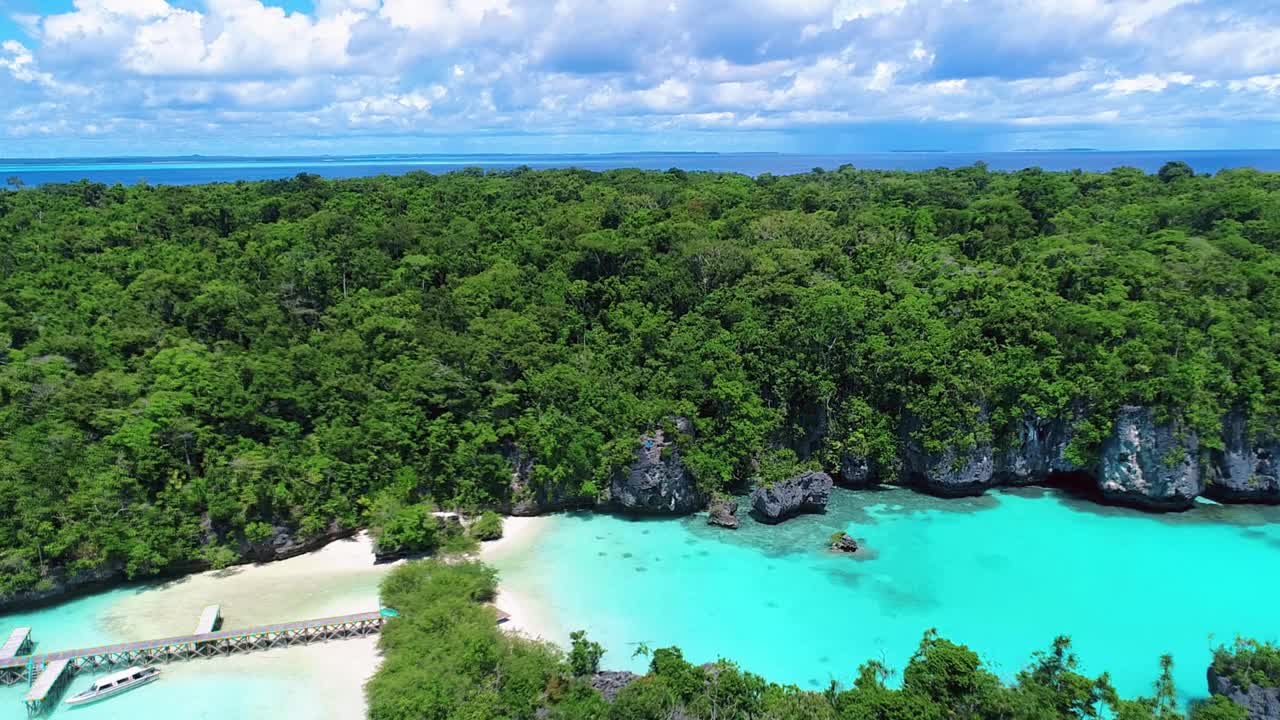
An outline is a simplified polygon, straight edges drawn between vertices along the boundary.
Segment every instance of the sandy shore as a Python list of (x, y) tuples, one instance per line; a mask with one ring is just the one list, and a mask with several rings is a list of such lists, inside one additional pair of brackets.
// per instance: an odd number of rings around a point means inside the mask
[[(112, 634), (122, 638), (160, 637), (190, 633), (204, 605), (221, 604), (226, 629), (375, 610), (379, 609), (378, 584), (393, 565), (375, 565), (371, 538), (362, 533), (352, 538), (336, 541), (319, 550), (280, 562), (236, 567), (184, 577), (131, 596), (114, 606), (103, 621)], [(170, 675), (215, 672), (225, 677), (278, 677), (290, 688), (302, 688), (308, 702), (323, 720), (346, 720), (366, 715), (363, 685), (381, 663), (375, 638), (356, 638), (333, 643), (276, 650), (205, 661), (198, 665), (174, 665), (165, 671)]]
[[(560, 633), (541, 608), (536, 598), (531, 598), (512, 592), (509, 585), (503, 585), (500, 578), (495, 605), (511, 615), (511, 619), (503, 625), (504, 629), (555, 642)], [(506, 517), (504, 521), (504, 538), (482, 544), (480, 558), (486, 562), (492, 564), (536, 542), (539, 535), (548, 527), (549, 517)]]
[[(375, 610), (379, 608), (378, 584), (397, 563), (375, 565), (372, 540), (363, 532), (353, 538), (336, 541), (319, 550), (280, 562), (236, 567), (184, 577), (142, 590), (114, 605), (102, 621), (111, 634), (124, 640), (191, 633), (204, 606), (221, 604), (226, 629)], [(196, 664), (173, 666), (167, 673), (215, 672), (225, 677), (279, 677), (290, 689), (301, 688), (309, 704), (322, 708), (320, 720), (348, 720), (365, 716), (367, 708), (362, 687), (382, 661), (373, 637), (311, 646), (291, 648), (211, 660)], [(500, 586), (496, 605), (513, 616), (504, 628), (531, 636), (556, 640), (556, 631), (535, 602)], [(484, 543), (477, 556), (487, 562), (501, 559), (537, 540), (537, 536), (548, 526), (547, 518), (511, 518), (505, 518), (503, 539)]]

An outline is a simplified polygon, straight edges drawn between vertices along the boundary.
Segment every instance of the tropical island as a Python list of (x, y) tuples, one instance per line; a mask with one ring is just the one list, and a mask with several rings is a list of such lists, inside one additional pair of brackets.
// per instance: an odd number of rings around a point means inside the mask
[[(990, 172), (983, 166), (918, 173), (841, 170), (782, 177), (709, 173), (527, 169), (328, 181), (305, 174), (290, 180), (180, 187), (78, 183), (0, 192), (0, 558), (0, 608), (19, 608), (120, 581), (289, 557), (368, 527), (385, 558), (466, 546), (440, 512), (483, 518), (477, 535), (494, 536), (497, 517), (582, 509), (646, 516), (704, 512), (730, 533), (742, 504), (756, 522), (779, 523), (826, 507), (831, 490), (902, 486), (940, 497), (970, 497), (1003, 486), (1049, 485), (1099, 503), (1182, 512), (1200, 502), (1280, 504), (1276, 419), (1280, 411), (1280, 341), (1271, 328), (1279, 314), (1280, 186), (1275, 175), (1239, 169), (1202, 177), (1173, 162), (1153, 176), (1124, 167), (1107, 173)], [(1037, 657), (1013, 686), (991, 679), (966, 648), (927, 634), (898, 688), (887, 688), (875, 664), (864, 666), (855, 689), (794, 692), (728, 666), (692, 667), (673, 651), (653, 650), (653, 672), (606, 708), (587, 679), (599, 670), (599, 655), (584, 635), (562, 659), (555, 649), (496, 634), (489, 622), (483, 636), (458, 639), (529, 673), (517, 697), (469, 699), (437, 717), (530, 717), (538, 708), (577, 717), (865, 717), (1087, 717), (1105, 704), (1120, 717), (1173, 717), (1170, 689), (1124, 704), (1101, 677), (1077, 676), (1066, 640)], [(485, 568), (409, 564), (388, 579), (383, 599), (419, 612), (388, 626), (385, 669), (370, 687), (372, 717), (422, 717), (420, 705), (389, 711), (380, 690), (424, 656), (410, 635), (439, 612), (468, 624), (495, 588)], [(1232, 717), (1239, 704), (1213, 701), (1199, 717)], [(725, 715), (712, 709), (745, 693), (755, 702)], [(471, 667), (467, 682), (482, 683), (495, 664)]]

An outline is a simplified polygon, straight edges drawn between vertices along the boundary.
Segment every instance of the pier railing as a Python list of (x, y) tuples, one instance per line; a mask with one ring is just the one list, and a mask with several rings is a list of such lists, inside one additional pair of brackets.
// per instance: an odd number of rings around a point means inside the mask
[[(31, 654), (33, 646), (29, 627), (14, 632), (5, 647), (27, 654), (6, 656), (0, 655), (0, 685), (12, 685), (25, 682), (32, 686), (25, 699), (29, 715), (41, 715), (55, 705), (73, 675), (80, 672), (199, 659), (367, 636), (378, 633), (388, 618), (397, 616), (394, 611), (385, 610), (261, 626), (242, 629), (199, 632), (195, 634), (45, 653)], [(215, 627), (221, 618), (220, 607), (210, 605), (202, 615), (198, 630)], [(510, 615), (494, 607), (498, 624), (509, 621)]]
[(25, 700), (30, 715), (41, 715), (55, 702), (71, 676), (83, 670), (97, 670), (189, 660), (372, 635), (378, 633), (385, 619), (379, 611), (262, 626), (244, 629), (219, 631), (0, 659), (0, 684), (32, 683), (32, 687)]

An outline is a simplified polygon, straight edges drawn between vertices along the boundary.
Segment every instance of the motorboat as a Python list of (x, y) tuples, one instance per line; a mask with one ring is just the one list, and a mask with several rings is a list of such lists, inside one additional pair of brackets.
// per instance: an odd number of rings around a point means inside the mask
[(158, 679), (161, 672), (159, 668), (134, 666), (126, 670), (108, 675), (95, 680), (89, 689), (65, 700), (65, 704), (74, 706), (87, 704), (118, 695)]

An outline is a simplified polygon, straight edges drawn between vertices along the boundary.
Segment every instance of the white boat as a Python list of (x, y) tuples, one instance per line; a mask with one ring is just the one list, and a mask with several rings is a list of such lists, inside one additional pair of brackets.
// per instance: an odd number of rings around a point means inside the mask
[(134, 666), (124, 671), (105, 676), (96, 680), (89, 689), (65, 700), (66, 705), (82, 705), (118, 695), (158, 679), (160, 672), (160, 668)]

